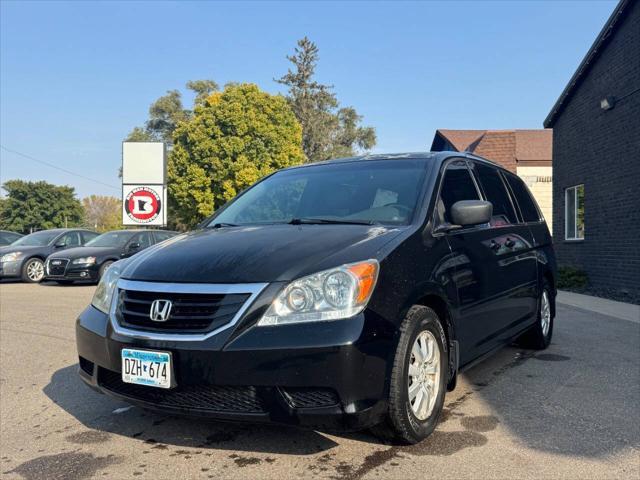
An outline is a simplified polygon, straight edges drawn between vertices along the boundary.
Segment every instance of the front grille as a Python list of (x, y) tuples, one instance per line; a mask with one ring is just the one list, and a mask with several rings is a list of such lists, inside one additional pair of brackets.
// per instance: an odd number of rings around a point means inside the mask
[(162, 407), (188, 409), (194, 411), (228, 413), (261, 413), (265, 411), (263, 403), (257, 394), (255, 387), (245, 386), (179, 385), (171, 390), (126, 383), (122, 382), (120, 373), (100, 368), (98, 382), (100, 386), (115, 393)]
[(339, 403), (337, 395), (334, 391), (329, 389), (307, 388), (284, 388), (285, 395), (293, 406), (296, 408), (314, 408), (334, 406)]
[[(187, 332), (191, 333), (208, 332), (216, 329), (230, 322), (248, 299), (251, 294), (231, 294), (167, 293), (127, 290), (120, 290), (117, 319), (120, 325), (138, 330), (161, 332), (169, 331), (174, 333)], [(172, 301), (172, 306), (168, 320), (163, 322), (151, 321), (150, 316), (150, 310), (152, 302), (159, 299)]]
[[(47, 261), (47, 271), (48, 275), (55, 276), (64, 276), (69, 260), (67, 259), (55, 259)], [(61, 262), (58, 264), (53, 264), (53, 262)]]

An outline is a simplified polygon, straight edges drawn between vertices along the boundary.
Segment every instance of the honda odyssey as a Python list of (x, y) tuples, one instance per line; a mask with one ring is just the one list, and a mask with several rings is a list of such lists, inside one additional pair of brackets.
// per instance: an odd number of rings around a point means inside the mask
[(227, 420), (268, 421), (320, 428), (369, 429), (397, 441), (415, 443), (429, 435), (437, 424), (446, 392), (453, 389), (460, 371), (516, 339), (529, 348), (544, 349), (550, 344), (554, 324), (556, 264), (548, 228), (526, 185), (516, 175), (484, 159), (464, 153), (431, 153), (366, 156), (305, 165), (279, 171), (259, 181), (218, 211), (195, 231), (176, 236), (131, 258), (113, 263), (102, 277), (90, 306), (78, 317), (76, 329), (80, 377), (94, 389), (148, 409)]

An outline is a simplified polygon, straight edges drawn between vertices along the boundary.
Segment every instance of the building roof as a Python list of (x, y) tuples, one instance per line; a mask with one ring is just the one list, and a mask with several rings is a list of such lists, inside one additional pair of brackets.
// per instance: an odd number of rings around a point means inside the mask
[(470, 145), (480, 138), (487, 130), (459, 130), (439, 129), (438, 132), (452, 144), (456, 149), (456, 150), (461, 152), (466, 150), (469, 145)]
[(446, 140), (454, 149), (460, 152), (469, 152), (489, 159), (501, 165), (511, 171), (516, 172), (518, 164), (551, 165), (552, 155), (552, 129), (538, 130), (461, 130), (439, 129), (435, 134), (431, 150), (441, 150), (442, 139)]
[(550, 129), (543, 129), (539, 130), (515, 130), (515, 154), (517, 161), (532, 161), (547, 160), (551, 161), (552, 157), (552, 143), (553, 131)]
[(597, 59), (607, 42), (615, 32), (630, 9), (629, 7), (637, 0), (620, 0), (613, 12), (596, 38), (593, 44), (587, 53), (550, 111), (543, 123), (545, 128), (551, 128), (566, 105), (577, 87), (581, 82)]

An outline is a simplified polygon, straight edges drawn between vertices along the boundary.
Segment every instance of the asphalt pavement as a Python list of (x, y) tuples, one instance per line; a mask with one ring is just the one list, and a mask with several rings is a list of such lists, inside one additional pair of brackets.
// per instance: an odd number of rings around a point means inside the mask
[(421, 444), (409, 447), (387, 445), (366, 433), (336, 434), (277, 426), (262, 426), (191, 420), (148, 412), (91, 391), (78, 380), (74, 333), (75, 316), (90, 302), (95, 286), (0, 284), (0, 474), (2, 478), (47, 479), (131, 478), (138, 479), (211, 478), (276, 479), (303, 478), (322, 479), (438, 479), (489, 478), (640, 479), (640, 323), (559, 304), (552, 346), (543, 353), (509, 347), (462, 375), (456, 390), (448, 394), (443, 418), (434, 434)]

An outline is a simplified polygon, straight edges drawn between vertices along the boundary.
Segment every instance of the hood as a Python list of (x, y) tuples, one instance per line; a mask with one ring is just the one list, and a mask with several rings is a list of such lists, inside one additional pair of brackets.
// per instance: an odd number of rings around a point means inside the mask
[(378, 250), (408, 227), (397, 228), (357, 225), (268, 225), (224, 228), (201, 230), (176, 237), (133, 256), (127, 264), (122, 277), (135, 280), (169, 282), (214, 283), (253, 283), (289, 281), (304, 275), (343, 264), (376, 257)]
[(102, 256), (120, 253), (121, 249), (120, 247), (92, 247), (83, 246), (79, 247), (75, 247), (59, 251), (51, 254), (49, 258), (59, 258), (74, 259), (89, 256), (101, 257)]

